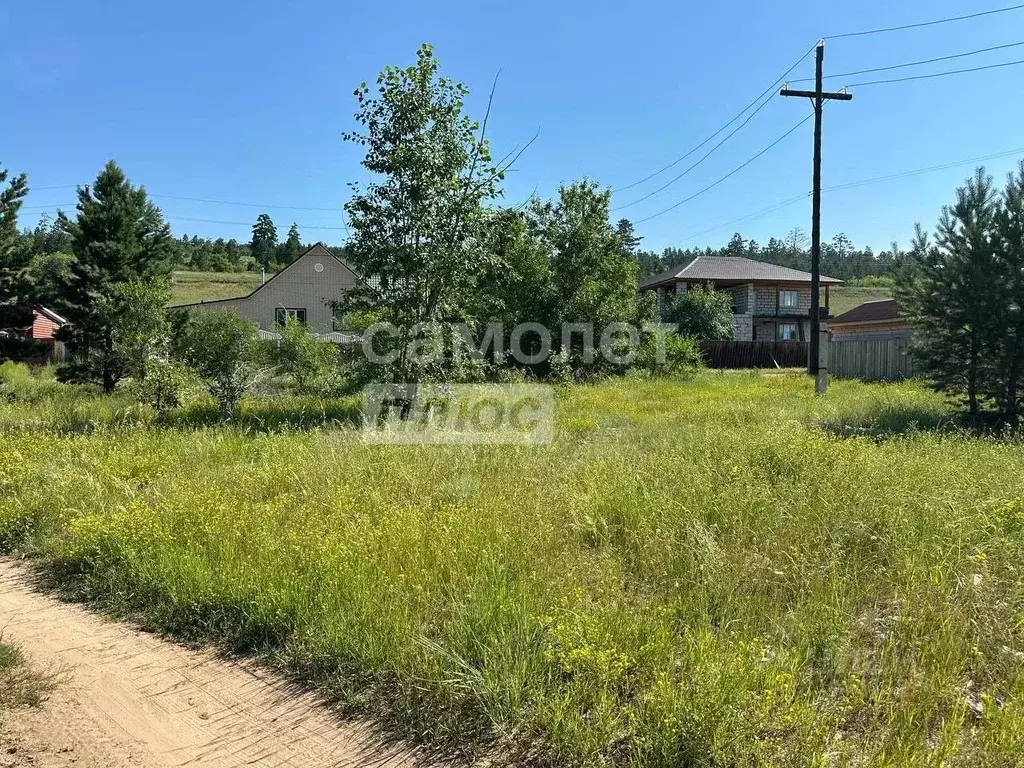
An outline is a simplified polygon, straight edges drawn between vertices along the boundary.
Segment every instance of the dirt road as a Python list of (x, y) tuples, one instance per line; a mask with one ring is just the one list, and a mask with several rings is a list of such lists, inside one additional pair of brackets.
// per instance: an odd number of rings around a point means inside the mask
[(0, 768), (20, 766), (95, 768), (194, 766), (373, 766), (384, 768), (416, 764), (411, 751), (379, 744), (364, 726), (340, 723), (310, 694), (298, 691), (251, 664), (226, 661), (208, 653), (188, 650), (124, 625), (111, 622), (79, 606), (64, 603), (33, 590), (25, 569), (15, 562), (0, 560), (0, 634), (19, 645), (36, 667), (67, 669), (66, 680), (40, 709), (13, 712), (0, 731)]

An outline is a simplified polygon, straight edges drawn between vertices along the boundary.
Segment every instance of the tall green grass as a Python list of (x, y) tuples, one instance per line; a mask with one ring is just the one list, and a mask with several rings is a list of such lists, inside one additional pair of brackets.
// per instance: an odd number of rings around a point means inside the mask
[[(364, 445), (350, 428), (264, 432), (227, 427), (175, 428), (153, 424), (80, 434), (6, 428), (0, 443), (0, 544), (37, 555), (60, 584), (178, 636), (266, 654), (270, 661), (398, 733), (458, 751), (539, 764), (600, 766), (1015, 765), (1024, 736), (1024, 446), (1017, 440), (974, 437), (951, 430), (943, 401), (914, 384), (879, 386), (839, 381), (826, 399), (815, 400), (805, 377), (703, 373), (694, 382), (622, 381), (559, 390), (556, 442), (545, 447)], [(16, 419), (17, 402), (0, 406), (0, 426)]]

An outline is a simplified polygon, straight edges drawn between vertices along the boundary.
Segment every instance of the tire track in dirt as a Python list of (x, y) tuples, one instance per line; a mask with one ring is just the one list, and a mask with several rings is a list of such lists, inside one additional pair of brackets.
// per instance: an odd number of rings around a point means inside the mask
[(395, 768), (420, 764), (413, 749), (382, 743), (365, 724), (341, 722), (317, 698), (249, 662), (226, 661), (209, 652), (189, 650), (34, 590), (28, 569), (12, 560), (0, 560), (0, 634), (20, 646), (36, 667), (66, 669), (66, 679), (41, 708), (10, 713), (0, 730), (0, 766), (94, 766), (98, 768), (208, 766), (212, 768), (318, 766)]

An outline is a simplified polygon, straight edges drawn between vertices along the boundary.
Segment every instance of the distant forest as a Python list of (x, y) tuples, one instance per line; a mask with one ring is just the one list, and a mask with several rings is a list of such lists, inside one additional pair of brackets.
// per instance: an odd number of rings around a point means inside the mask
[[(282, 242), (278, 241), (276, 227), (268, 214), (262, 214), (257, 218), (250, 242), (220, 238), (214, 239), (184, 235), (173, 239), (172, 254), (173, 269), (210, 272), (278, 271), (289, 264), (311, 244), (302, 240), (298, 225), (292, 224)], [(794, 229), (781, 239), (773, 237), (763, 245), (736, 232), (723, 248), (666, 248), (660, 253), (642, 249), (630, 221), (623, 219), (617, 225), (623, 251), (639, 262), (641, 279), (689, 262), (697, 256), (739, 256), (806, 271), (810, 269), (809, 238), (801, 229)], [(841, 233), (822, 245), (822, 273), (845, 281), (888, 276), (893, 271), (899, 251), (896, 245), (877, 254), (869, 247), (857, 248), (845, 234)], [(25, 245), (33, 256), (31, 271), (43, 277), (47, 274), (55, 275), (70, 258), (70, 239), (58, 219), (44, 216), (35, 228), (20, 233)], [(340, 255), (346, 248), (342, 245), (327, 245), (329, 249)]]
[[(747, 240), (739, 233), (734, 234), (727, 245), (721, 248), (685, 248), (669, 247), (658, 253), (639, 248), (641, 239), (635, 236), (630, 221), (623, 219), (618, 222), (617, 230), (625, 248), (639, 262), (641, 280), (676, 266), (688, 263), (698, 256), (724, 256), (743, 257), (804, 271), (810, 271), (809, 237), (799, 228), (791, 230), (784, 239), (772, 238), (763, 246), (753, 239)], [(822, 274), (846, 281), (888, 277), (894, 270), (899, 253), (898, 245), (893, 243), (890, 249), (876, 254), (870, 247), (857, 248), (845, 234), (839, 233), (831, 241), (822, 243), (821, 262)]]

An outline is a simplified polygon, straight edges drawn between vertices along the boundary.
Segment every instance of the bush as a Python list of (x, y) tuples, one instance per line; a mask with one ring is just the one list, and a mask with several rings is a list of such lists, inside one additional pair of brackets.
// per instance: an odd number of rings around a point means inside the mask
[(700, 340), (720, 340), (731, 339), (734, 333), (732, 307), (733, 300), (731, 294), (712, 290), (703, 286), (694, 286), (685, 292), (677, 294), (671, 299), (665, 313), (666, 321), (677, 325), (682, 336)]
[(185, 365), (158, 357), (153, 357), (145, 363), (145, 378), (133, 380), (130, 386), (131, 393), (139, 403), (150, 406), (159, 414), (182, 405), (184, 396), (197, 382), (197, 373)]
[(692, 376), (702, 367), (703, 363), (699, 346), (695, 340), (670, 331), (654, 331), (646, 334), (637, 355), (636, 368), (647, 371), (653, 375), (670, 376)]
[(175, 329), (176, 335), (172, 342), (172, 353), (174, 358), (192, 367), (205, 382), (210, 393), (217, 399), (222, 417), (231, 418), (242, 396), (268, 378), (272, 372), (268, 346), (259, 336), (256, 324), (231, 311), (194, 311), (186, 322), (178, 323)]
[(61, 391), (65, 387), (54, 379), (53, 368), (44, 368), (35, 373), (24, 363), (9, 361), (0, 363), (0, 394), (8, 399), (34, 404)]
[(282, 338), (274, 355), (280, 372), (291, 376), (298, 390), (303, 393), (323, 393), (337, 388), (339, 352), (333, 343), (321, 341), (313, 337), (304, 323), (294, 319), (289, 319), (281, 330)]

